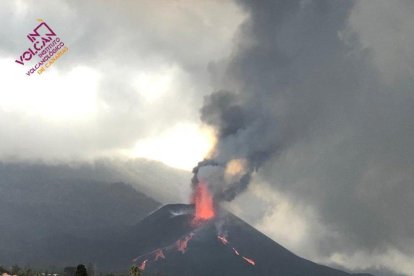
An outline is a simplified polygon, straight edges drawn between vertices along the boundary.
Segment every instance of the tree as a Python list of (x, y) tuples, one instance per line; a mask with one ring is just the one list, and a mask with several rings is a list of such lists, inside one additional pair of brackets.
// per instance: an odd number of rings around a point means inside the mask
[(88, 276), (87, 271), (85, 265), (81, 264), (80, 263), (77, 267), (75, 274), (75, 276)]
[(130, 276), (141, 276), (141, 271), (136, 265), (132, 265), (130, 269)]

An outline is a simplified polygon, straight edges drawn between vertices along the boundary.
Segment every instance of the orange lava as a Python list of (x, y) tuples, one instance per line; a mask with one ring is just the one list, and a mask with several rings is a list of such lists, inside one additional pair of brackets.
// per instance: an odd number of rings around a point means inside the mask
[(233, 251), (236, 255), (241, 257), (242, 258), (248, 263), (251, 265), (255, 265), (255, 261), (251, 259), (244, 256), (241, 256), (237, 249), (230, 244), (230, 243), (224, 236), (218, 235), (217, 237), (220, 242), (224, 244), (223, 245), (231, 247)]
[(148, 261), (149, 260), (144, 260), (138, 268), (142, 271), (144, 271), (146, 266), (146, 264)]
[(157, 249), (155, 252), (154, 262), (155, 261), (157, 261), (159, 259), (165, 259), (165, 256), (162, 249)]
[(184, 238), (177, 241), (176, 244), (177, 250), (181, 252), (183, 255), (186, 252), (188, 243), (191, 238), (192, 238), (194, 234), (192, 233), (191, 233), (185, 237)]
[(223, 236), (219, 236), (221, 235), (217, 236), (220, 241), (225, 245), (227, 245), (229, 243), (227, 239)]
[(206, 183), (202, 182), (200, 182), (197, 187), (195, 191), (193, 196), (193, 200), (195, 205), (195, 213), (193, 222), (197, 222), (211, 219), (215, 216), (214, 204), (213, 197), (210, 192)]
[(247, 262), (252, 265), (255, 265), (255, 261), (246, 257), (243, 256), (242, 258)]

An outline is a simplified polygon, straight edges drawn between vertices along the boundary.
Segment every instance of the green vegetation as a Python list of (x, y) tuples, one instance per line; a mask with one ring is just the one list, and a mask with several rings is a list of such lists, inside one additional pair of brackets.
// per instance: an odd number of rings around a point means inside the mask
[(17, 265), (9, 266), (0, 266), (0, 275), (6, 273), (11, 275), (26, 276), (161, 276), (161, 274), (156, 274), (144, 273), (144, 271), (140, 270), (136, 265), (132, 265), (128, 271), (123, 272), (111, 273), (97, 272), (95, 266), (90, 263), (87, 266), (80, 264), (76, 266), (69, 266), (62, 268), (55, 268), (51, 267), (45, 268), (36, 268), (27, 266), (23, 267)]

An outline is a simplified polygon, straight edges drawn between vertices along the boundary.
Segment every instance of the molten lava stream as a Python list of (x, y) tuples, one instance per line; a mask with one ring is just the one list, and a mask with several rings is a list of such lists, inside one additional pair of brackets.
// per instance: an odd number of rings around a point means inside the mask
[(199, 223), (197, 222), (208, 220), (214, 217), (215, 215), (213, 196), (211, 194), (208, 188), (208, 185), (204, 182), (199, 182), (193, 195), (193, 201), (195, 205), (195, 211), (194, 216), (193, 223)]
[(243, 256), (242, 258), (247, 262), (251, 264), (251, 265), (255, 265), (255, 261), (246, 257)]
[(165, 259), (165, 257), (164, 253), (162, 249), (157, 249), (154, 254), (155, 255), (154, 260), (154, 261), (158, 261), (158, 259)]
[(251, 259), (244, 256), (241, 256), (237, 249), (236, 248), (231, 246), (230, 242), (224, 236), (218, 235), (217, 237), (220, 242), (225, 246), (230, 246), (235, 254), (243, 259), (248, 263), (251, 265), (255, 265), (255, 261)]
[(218, 239), (225, 245), (227, 245), (229, 243), (227, 239), (223, 236), (218, 235)]
[(181, 252), (183, 254), (185, 253), (187, 249), (188, 243), (191, 239), (193, 237), (194, 233), (191, 233), (185, 237), (184, 238), (184, 239), (177, 240), (176, 243), (177, 250)]
[(149, 261), (147, 259), (143, 261), (139, 267), (140, 270), (144, 271), (146, 266), (146, 263)]

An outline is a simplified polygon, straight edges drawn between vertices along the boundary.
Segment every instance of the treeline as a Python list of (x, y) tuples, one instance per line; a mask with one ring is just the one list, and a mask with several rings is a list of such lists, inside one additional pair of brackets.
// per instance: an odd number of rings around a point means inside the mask
[(134, 265), (130, 267), (129, 271), (122, 272), (116, 273), (107, 273), (99, 272), (98, 274), (94, 265), (90, 264), (86, 267), (84, 264), (80, 264), (76, 266), (69, 266), (62, 269), (38, 269), (27, 266), (23, 267), (19, 267), (18, 265), (14, 265), (10, 267), (0, 266), (0, 276), (4, 274), (22, 276), (166, 276), (166, 274), (159, 273), (153, 274), (141, 270), (136, 266)]
[[(49, 269), (51, 268), (45, 269), (33, 268), (29, 266), (21, 267), (17, 265), (14, 265), (10, 267), (0, 266), (0, 275), (4, 275), (4, 274), (8, 275), (27, 276), (108, 276), (111, 274), (103, 274), (105, 273), (95, 274), (95, 270), (93, 265), (89, 265), (87, 269), (82, 263), (76, 267), (65, 267), (63, 270), (59, 269)], [(88, 272), (89, 269), (89, 274)]]

